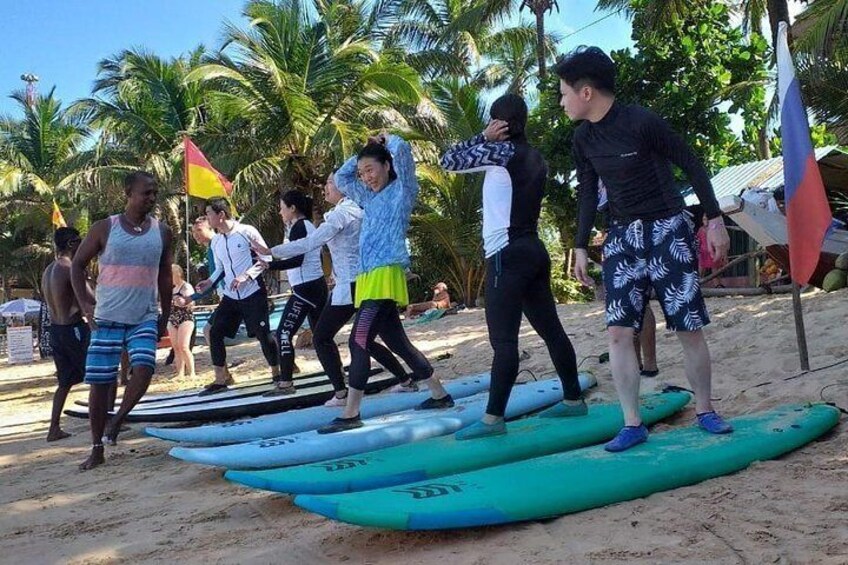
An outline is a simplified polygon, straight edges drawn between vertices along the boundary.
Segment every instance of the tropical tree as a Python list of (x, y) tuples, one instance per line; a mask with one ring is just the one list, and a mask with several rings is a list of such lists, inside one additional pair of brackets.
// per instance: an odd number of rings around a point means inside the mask
[(208, 114), (204, 107), (206, 93), (204, 85), (186, 81), (187, 74), (199, 64), (204, 54), (203, 48), (198, 48), (184, 57), (165, 59), (140, 49), (123, 51), (98, 63), (98, 78), (93, 88), (94, 97), (77, 102), (74, 109), (89, 119), (102, 132), (97, 157), (91, 164), (89, 175), (102, 194), (111, 195), (109, 204), (116, 206), (120, 200), (120, 177), (131, 169), (142, 168), (153, 173), (160, 183), (160, 209), (179, 242), (177, 260), (187, 252), (185, 241), (185, 223), (181, 213), (184, 194), (182, 142), (184, 135), (195, 137), (208, 122)]
[(379, 2), (369, 7), (364, 3), (339, 0), (315, 3), (313, 12), (298, 0), (284, 0), (277, 3), (252, 1), (243, 9), (250, 26), (225, 25), (224, 48), (188, 75), (188, 82), (209, 88), (209, 112), (216, 124), (205, 131), (207, 145), (224, 170), (232, 175), (235, 191), (243, 201), (247, 193), (252, 195), (244, 216), (257, 221), (273, 214), (276, 191), (288, 187), (297, 187), (317, 194), (327, 174), (352, 152), (370, 131), (406, 124), (405, 109), (414, 111), (423, 98), (419, 75), (394, 52), (379, 50), (388, 10)]
[(52, 256), (51, 237), (52, 231), (51, 218), (54, 200), (69, 213), (67, 218), (72, 220), (77, 216), (69, 209), (80, 203), (85, 185), (81, 173), (91, 155), (84, 148), (91, 132), (84, 118), (64, 108), (52, 90), (46, 95), (38, 95), (30, 102), (24, 92), (14, 92), (11, 97), (16, 102), (23, 117), (18, 120), (8, 117), (0, 118), (0, 217), (5, 218), (0, 227), (0, 273), (5, 281), (14, 278), (23, 279), (37, 290), (41, 271)]
[(484, 92), (471, 83), (452, 78), (430, 83), (429, 88), (436, 111), (434, 118), (438, 125), (430, 129), (427, 142), (422, 145), (417, 171), (421, 185), (420, 203), (412, 219), (410, 237), (413, 253), (413, 270), (429, 283), (435, 280), (445, 280), (461, 301), (472, 306), (482, 291), (485, 275), (485, 264), (481, 239), (482, 175), (449, 174), (440, 167), (437, 158), (455, 142), (472, 137), (484, 129), (486, 124), (485, 113)]
[[(539, 80), (541, 73), (537, 56), (536, 32), (533, 26), (524, 23), (493, 32), (486, 41), (485, 63), (476, 73), (472, 82), (484, 89), (495, 89), (504, 88), (508, 91), (525, 97), (529, 85)], [(558, 39), (556, 35), (549, 35), (544, 38), (543, 46), (546, 59), (553, 57)]]
[(487, 40), (495, 28), (507, 21), (516, 4), (517, 0), (403, 0), (397, 14), (397, 21), (387, 34), (385, 44), (390, 47), (400, 47), (406, 51), (406, 60), (427, 78), (449, 75), (470, 78), (476, 69), (480, 67), (491, 43)]
[(546, 38), (544, 22), (545, 14), (552, 12), (555, 9), (559, 9), (557, 0), (522, 0), (520, 9), (528, 8), (534, 14), (536, 26), (536, 51), (539, 79), (543, 82), (547, 75), (547, 70), (546, 63), (548, 55), (546, 45)]
[(795, 35), (798, 37), (796, 47), (803, 51), (816, 55), (829, 56), (844, 54), (848, 46), (848, 0), (818, 0), (810, 3), (807, 9), (800, 15), (793, 28), (800, 28)]

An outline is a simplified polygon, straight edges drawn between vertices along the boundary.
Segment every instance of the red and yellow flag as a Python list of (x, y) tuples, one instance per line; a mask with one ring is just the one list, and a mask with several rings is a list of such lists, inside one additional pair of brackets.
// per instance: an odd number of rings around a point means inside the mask
[(62, 213), (54, 198), (53, 202), (52, 221), (55, 230), (61, 227), (68, 227)]
[(218, 197), (229, 198), (233, 192), (232, 184), (225, 177), (212, 167), (201, 151), (189, 138), (185, 136), (184, 140), (185, 152), (185, 164), (186, 190), (189, 195), (204, 199), (208, 199)]

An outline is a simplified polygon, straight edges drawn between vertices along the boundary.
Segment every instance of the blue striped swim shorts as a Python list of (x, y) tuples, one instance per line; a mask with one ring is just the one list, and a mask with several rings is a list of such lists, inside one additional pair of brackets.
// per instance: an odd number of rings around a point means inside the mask
[(110, 384), (116, 381), (122, 352), (126, 347), (130, 361), (130, 367), (145, 366), (155, 370), (155, 357), (158, 338), (158, 326), (155, 320), (143, 322), (137, 325), (130, 325), (100, 320), (96, 320), (98, 328), (92, 332), (86, 360), (85, 384)]

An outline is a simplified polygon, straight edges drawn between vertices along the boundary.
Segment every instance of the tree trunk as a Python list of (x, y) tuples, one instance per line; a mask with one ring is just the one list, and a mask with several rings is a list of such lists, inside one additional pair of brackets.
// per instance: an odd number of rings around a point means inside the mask
[[(772, 46), (776, 45), (777, 34), (778, 30), (778, 25), (780, 21), (785, 21), (788, 25), (790, 22), (789, 17), (788, 0), (768, 0), (767, 7), (772, 36)], [(790, 42), (791, 44), (791, 38), (789, 38)]]
[[(183, 266), (185, 263), (185, 258), (188, 253), (185, 237), (186, 236), (185, 225), (181, 223), (181, 215), (179, 209), (179, 200), (171, 198), (162, 203), (161, 208), (166, 224), (171, 228), (174, 242), (174, 263)], [(185, 273), (187, 277), (191, 275)]]
[(763, 160), (771, 158), (771, 154), (768, 135), (767, 126), (763, 125), (758, 131), (758, 142), (757, 155), (760, 160)]
[(535, 9), (536, 21), (537, 44), (536, 48), (537, 52), (538, 66), (538, 73), (540, 82), (545, 80), (547, 75), (545, 51), (544, 9), (541, 5), (537, 5)]

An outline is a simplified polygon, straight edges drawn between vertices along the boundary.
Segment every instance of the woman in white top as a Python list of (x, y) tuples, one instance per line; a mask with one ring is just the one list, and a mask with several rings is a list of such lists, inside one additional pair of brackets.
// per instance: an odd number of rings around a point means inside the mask
[[(335, 390), (335, 396), (327, 401), (327, 406), (345, 406), (348, 392), (344, 381), (344, 371), (338, 347), (335, 342), (335, 338), (340, 329), (352, 318), (356, 310), (353, 303), (356, 276), (360, 273), (359, 240), (363, 211), (358, 205), (338, 191), (332, 174), (328, 177), (324, 190), (325, 201), (334, 206), (324, 217), (324, 222), (304, 238), (287, 242), (269, 249), (254, 243), (253, 248), (257, 253), (282, 258), (294, 257), (319, 251), (326, 243), (331, 254), (335, 284), (330, 301), (324, 309), (317, 323), (313, 325), (313, 343), (318, 357)], [(375, 342), (371, 353), (374, 359), (398, 378), (402, 382), (409, 379), (401, 364), (387, 348)]]
[[(195, 361), (190, 345), (190, 341), (195, 325), (193, 314), (193, 308), (191, 304), (184, 306), (182, 301), (173, 301), (168, 323), (168, 333), (174, 353), (174, 364), (177, 378), (183, 378), (187, 369), (190, 377), (195, 378)], [(178, 265), (172, 263), (172, 273), (173, 283), (172, 300), (180, 297), (184, 299), (191, 296), (194, 292), (193, 287), (185, 281), (182, 268)]]
[[(272, 261), (268, 267), (273, 270), (286, 270), (292, 293), (285, 306), (276, 334), (279, 351), (280, 374), (274, 377), (276, 388), (265, 395), (290, 395), (297, 392), (293, 382), (294, 352), (293, 337), (308, 317), (310, 326), (314, 329), (327, 300), (328, 290), (324, 276), (321, 259), (320, 247), (284, 260)], [(312, 216), (312, 199), (299, 190), (290, 190), (282, 194), (280, 201), (280, 214), (286, 226), (289, 241), (294, 242), (305, 238), (316, 229), (310, 220)]]

